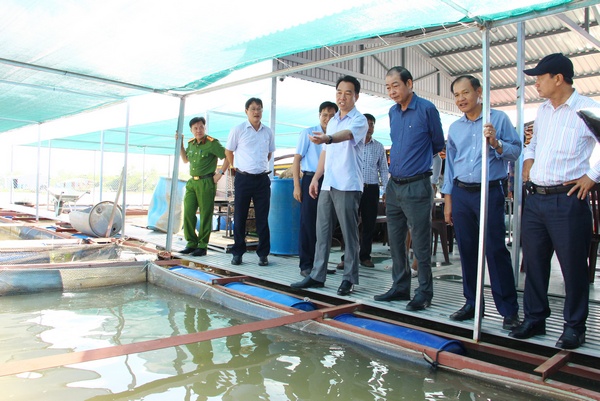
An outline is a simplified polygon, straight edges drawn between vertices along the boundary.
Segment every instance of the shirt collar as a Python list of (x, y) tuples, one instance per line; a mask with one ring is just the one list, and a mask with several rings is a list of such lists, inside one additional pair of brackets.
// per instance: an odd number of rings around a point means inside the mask
[[(565, 105), (570, 108), (573, 108), (573, 104), (577, 101), (580, 96), (575, 88), (572, 93), (567, 100), (563, 104), (559, 105), (557, 109), (564, 106)], [(547, 99), (542, 105), (543, 108), (548, 107), (552, 110), (555, 110), (552, 104), (550, 99)]]
[(482, 119), (483, 113), (483, 109), (482, 111), (476, 119), (477, 120), (469, 120), (466, 115), (466, 114), (463, 113), (459, 120), (462, 122), (475, 122), (481, 119)]
[[(415, 92), (412, 92), (412, 95), (411, 100), (408, 105), (406, 110), (411, 109), (413, 110), (416, 109), (416, 102), (418, 101), (417, 99), (419, 98)], [(396, 103), (395, 106), (398, 112), (402, 112), (402, 109), (400, 104)]]
[[(356, 108), (356, 106), (354, 106), (344, 117), (344, 118), (349, 117), (351, 118), (355, 116), (358, 112)], [(334, 117), (338, 120), (342, 120), (340, 118), (340, 111), (339, 110), (335, 113)]]
[[(246, 120), (245, 125), (246, 129), (250, 129), (254, 130), (254, 128), (249, 120)], [(256, 132), (260, 131), (263, 127), (263, 125), (262, 120), (258, 129)]]

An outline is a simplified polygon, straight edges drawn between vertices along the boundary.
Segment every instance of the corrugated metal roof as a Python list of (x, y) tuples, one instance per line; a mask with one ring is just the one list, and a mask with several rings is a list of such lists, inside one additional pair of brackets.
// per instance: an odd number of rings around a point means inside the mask
[[(371, 83), (366, 85), (372, 94), (386, 96), (383, 84), (387, 70), (396, 65), (406, 66), (415, 78), (415, 91), (435, 102), (441, 111), (456, 112), (449, 87), (452, 80), (461, 75), (470, 74), (482, 79), (482, 36), (480, 32), (467, 32), (437, 40), (425, 41), (418, 45), (379, 54), (373, 57), (364, 57), (362, 63), (364, 70), (371, 73)], [(552, 53), (561, 52), (572, 59), (575, 70), (575, 88), (583, 95), (595, 97), (600, 95), (600, 34), (600, 11), (597, 2), (572, 2), (569, 10), (552, 15), (535, 17), (536, 13), (524, 22), (525, 36), (525, 53), (526, 69), (534, 66), (545, 56)], [(517, 75), (522, 73), (516, 69), (517, 46), (517, 24), (523, 20), (518, 18), (514, 23), (499, 22), (490, 24), (490, 60), (491, 106), (498, 108), (514, 108), (517, 96)], [(542, 101), (533, 87), (534, 78), (526, 76), (525, 100), (528, 106), (535, 107)], [(318, 71), (306, 71), (295, 75), (324, 82), (331, 71), (321, 67)], [(415, 32), (390, 35), (375, 39), (388, 42), (406, 40)], [(322, 53), (312, 52), (303, 52), (303, 58), (309, 62), (318, 60)], [(355, 42), (357, 46), (363, 43), (365, 47), (374, 46), (372, 40)], [(345, 54), (344, 49), (335, 45), (329, 51)], [(581, 30), (589, 32), (591, 39), (576, 30), (573, 26), (579, 26)], [(439, 80), (431, 74), (435, 71), (439, 76)], [(348, 68), (347, 74), (357, 72)], [(432, 34), (424, 31), (422, 35)]]

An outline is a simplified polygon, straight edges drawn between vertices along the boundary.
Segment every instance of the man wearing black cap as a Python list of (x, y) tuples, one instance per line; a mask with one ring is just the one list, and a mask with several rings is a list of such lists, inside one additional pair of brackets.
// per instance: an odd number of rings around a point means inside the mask
[(588, 197), (589, 190), (600, 180), (600, 161), (591, 166), (589, 160), (597, 143), (593, 134), (576, 113), (579, 109), (600, 106), (597, 102), (582, 96), (572, 87), (574, 71), (572, 62), (562, 54), (556, 53), (543, 58), (535, 68), (523, 71), (528, 75), (536, 77), (535, 87), (541, 97), (549, 99), (540, 106), (534, 125), (534, 133), (530, 144), (524, 150), (523, 179), (528, 189), (528, 197), (524, 207), (522, 223), (522, 241), (526, 278), (524, 292), (524, 321), (510, 333), (511, 337), (522, 339), (545, 334), (545, 321), (551, 314), (547, 297), (552, 256), (555, 251), (560, 264), (565, 284), (564, 329), (555, 347), (566, 349), (579, 348), (585, 341), (586, 322), (588, 315), (589, 284), (587, 259), (591, 240), (592, 220)]

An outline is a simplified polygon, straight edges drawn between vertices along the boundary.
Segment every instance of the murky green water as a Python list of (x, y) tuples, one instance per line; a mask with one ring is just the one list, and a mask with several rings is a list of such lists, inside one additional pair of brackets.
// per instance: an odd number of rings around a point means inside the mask
[[(42, 400), (46, 401), (103, 400), (336, 400), (532, 400), (532, 396), (489, 385), (469, 378), (442, 371), (431, 371), (428, 366), (390, 359), (337, 340), (284, 328), (279, 328), (194, 344), (0, 378), (1, 400)], [(4, 297), (0, 297), (0, 361), (5, 362), (143, 341), (246, 323), (253, 319), (214, 305), (148, 284), (71, 293), (51, 293)]]

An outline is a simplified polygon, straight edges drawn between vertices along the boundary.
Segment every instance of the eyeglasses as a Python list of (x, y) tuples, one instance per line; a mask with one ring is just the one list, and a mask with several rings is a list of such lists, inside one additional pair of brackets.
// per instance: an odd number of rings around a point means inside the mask
[(263, 110), (263, 108), (257, 108), (251, 107), (250, 106), (249, 111), (254, 112), (262, 112)]

